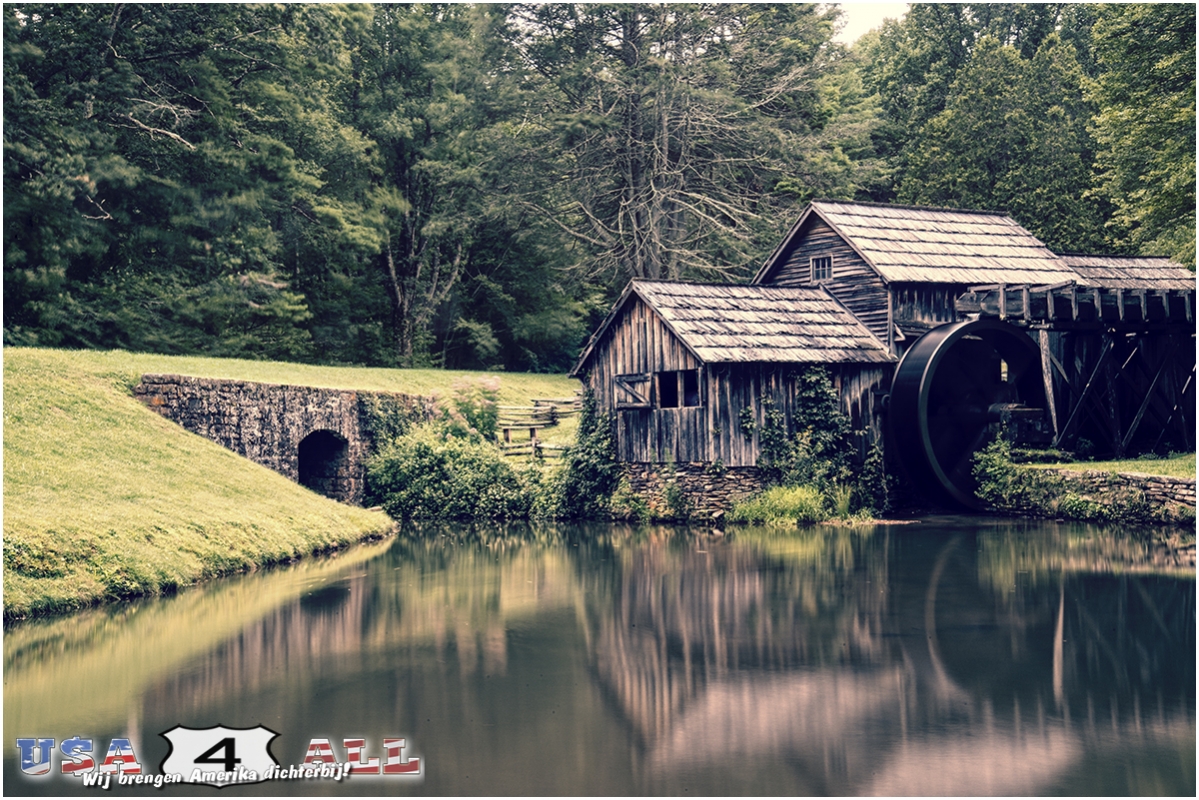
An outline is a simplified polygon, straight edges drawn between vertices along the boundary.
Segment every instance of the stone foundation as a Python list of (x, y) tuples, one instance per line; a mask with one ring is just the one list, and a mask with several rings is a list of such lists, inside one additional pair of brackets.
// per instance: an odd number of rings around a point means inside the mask
[(633, 493), (647, 503), (655, 516), (669, 517), (673, 515), (666, 489), (671, 484), (677, 485), (693, 518), (707, 519), (729, 510), (734, 503), (764, 489), (759, 469), (755, 467), (726, 467), (700, 462), (674, 464), (623, 464), (624, 474)]

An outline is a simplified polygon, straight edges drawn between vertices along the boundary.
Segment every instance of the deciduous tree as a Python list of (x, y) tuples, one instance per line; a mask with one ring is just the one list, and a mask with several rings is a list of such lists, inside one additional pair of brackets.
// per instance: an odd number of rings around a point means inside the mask
[(1196, 22), (1194, 4), (1135, 4), (1106, 6), (1095, 28), (1095, 49), (1102, 72), (1092, 86), (1091, 96), (1100, 108), (1093, 129), (1099, 143), (1098, 163), (1102, 193), (1116, 208), (1110, 228), (1114, 241), (1148, 254), (1168, 255), (1193, 266), (1195, 262), (1195, 193), (1196, 153), (1195, 82)]

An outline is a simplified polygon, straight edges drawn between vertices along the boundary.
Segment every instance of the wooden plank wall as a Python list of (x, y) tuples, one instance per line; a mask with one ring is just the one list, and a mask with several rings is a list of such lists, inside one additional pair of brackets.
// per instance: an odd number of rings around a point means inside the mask
[[(795, 427), (795, 409), (796, 377), (801, 366), (748, 364), (744, 365), (720, 365), (709, 369), (709, 397), (716, 398), (707, 408), (707, 421), (712, 438), (707, 461), (719, 460), (727, 466), (755, 466), (760, 452), (760, 440), (756, 428), (752, 436), (746, 436), (740, 424), (742, 409), (750, 408), (758, 427), (765, 421), (764, 399), (768, 398), (782, 413), (790, 430)], [(842, 411), (849, 416), (862, 453), (883, 436), (881, 417), (875, 411), (875, 392), (888, 388), (893, 368), (889, 365), (829, 365), (829, 369), (840, 396)]]
[(797, 236), (795, 245), (781, 266), (775, 268), (763, 284), (784, 287), (811, 286), (810, 258), (814, 256), (832, 255), (834, 259), (834, 278), (820, 282), (890, 349), (893, 343), (888, 290), (881, 277), (824, 221), (813, 215)]
[[(794, 414), (795, 379), (800, 366), (771, 364), (724, 364), (703, 366), (666, 327), (659, 317), (637, 297), (633, 299), (597, 346), (586, 382), (595, 393), (600, 409), (616, 414), (618, 459), (627, 463), (688, 463), (721, 461), (726, 467), (756, 466), (759, 453), (759, 433), (746, 437), (739, 422), (742, 409), (750, 408), (759, 426), (764, 420), (763, 398), (769, 398), (792, 426)], [(695, 407), (636, 409), (616, 409), (615, 376), (701, 368), (701, 406)], [(874, 390), (888, 387), (893, 367), (889, 365), (828, 365), (841, 396), (842, 410), (848, 414), (865, 447), (882, 438), (881, 424), (874, 412)], [(651, 400), (656, 404), (656, 381), (650, 381)]]
[[(617, 413), (617, 453), (622, 462), (649, 463), (707, 461), (707, 437), (705, 429), (705, 406), (668, 409), (617, 409), (616, 375), (651, 374), (667, 371), (700, 369), (701, 364), (653, 311), (638, 297), (633, 297), (617, 320), (610, 326), (604, 339), (595, 349), (587, 381), (603, 411)], [(656, 379), (645, 385), (652, 401), (656, 406)]]
[(610, 326), (604, 339), (595, 348), (588, 377), (590, 387), (594, 392), (601, 408), (610, 411), (615, 410), (617, 400), (615, 393), (615, 376), (675, 370), (697, 369), (701, 366), (698, 360), (669, 330), (658, 316), (639, 297), (633, 297), (619, 318)]
[(850, 417), (851, 425), (859, 444), (860, 455), (864, 457), (874, 443), (883, 443), (883, 420), (875, 396), (889, 390), (894, 370), (893, 365), (841, 365), (834, 373), (834, 382), (840, 395), (842, 411)]
[(930, 328), (957, 321), (958, 317), (955, 307), (955, 300), (966, 291), (967, 287), (955, 284), (896, 284), (891, 286), (894, 320), (902, 327), (905, 321)]

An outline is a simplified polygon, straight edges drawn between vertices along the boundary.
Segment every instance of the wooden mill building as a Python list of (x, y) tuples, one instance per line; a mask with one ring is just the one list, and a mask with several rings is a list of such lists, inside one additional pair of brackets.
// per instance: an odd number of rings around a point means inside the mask
[(757, 432), (743, 433), (738, 419), (745, 408), (761, 421), (764, 403), (772, 403), (789, 418), (797, 368), (816, 363), (830, 370), (841, 391), (855, 428), (866, 431), (875, 425), (869, 390), (887, 379), (896, 360), (869, 330), (822, 287), (791, 288), (632, 281), (581, 356), (572, 376), (586, 375), (585, 382), (595, 392), (600, 408), (616, 413), (619, 459), (631, 463), (720, 463), (728, 467), (754, 467), (759, 455)]
[[(601, 408), (616, 415), (619, 458), (630, 465), (708, 464), (749, 469), (758, 462), (759, 442), (739, 429), (741, 414), (750, 413), (760, 424), (765, 402), (783, 410), (789, 424), (794, 375), (811, 364), (829, 369), (863, 451), (891, 426), (941, 426), (944, 419), (995, 416), (997, 406), (1040, 408), (1051, 443), (1069, 448), (1084, 440), (1099, 451), (1120, 455), (1137, 449), (1194, 448), (1195, 274), (1165, 259), (1056, 254), (1012, 218), (1001, 213), (818, 200), (809, 205), (747, 286), (632, 281), (588, 344), (572, 373), (596, 393)], [(941, 386), (916, 385), (926, 416), (929, 392), (941, 405), (941, 419), (886, 420), (888, 401), (897, 366), (923, 358), (930, 366), (922, 380), (933, 381), (933, 367), (942, 364)], [(975, 333), (946, 327), (990, 320)], [(954, 433), (970, 448), (981, 437)], [(952, 359), (933, 346), (943, 348), (955, 348)]]
[(998, 213), (843, 202), (819, 201), (811, 203), (776, 250), (769, 256), (752, 283), (777, 286), (824, 286), (860, 319), (893, 352), (900, 354), (915, 340), (937, 326), (959, 320), (954, 301), (972, 286), (992, 284), (1051, 285), (1073, 281), (1079, 277), (1066, 263), (1010, 217)]

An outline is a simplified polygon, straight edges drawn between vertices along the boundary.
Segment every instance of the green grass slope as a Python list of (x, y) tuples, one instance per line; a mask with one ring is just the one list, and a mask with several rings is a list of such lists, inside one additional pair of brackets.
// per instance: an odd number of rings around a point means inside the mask
[(1095, 471), (1186, 478), (1196, 478), (1196, 453), (1170, 455), (1168, 458), (1146, 458), (1100, 462), (1077, 462), (1050, 464), (1028, 465), (1044, 468), (1062, 469), (1076, 471)]
[[(107, 352), (58, 351), (8, 348), (4, 352), (4, 618), (69, 609), (106, 599), (165, 591), (213, 576), (243, 570), (350, 543), (389, 530), (391, 523), (385, 516), (333, 502), (181, 428), (143, 407), (129, 393), (143, 373), (165, 373), (277, 383), (446, 395), (455, 380), (471, 375), (430, 370), (359, 369)], [(569, 396), (578, 384), (556, 376), (504, 375), (501, 402), (519, 404), (533, 397)]]

